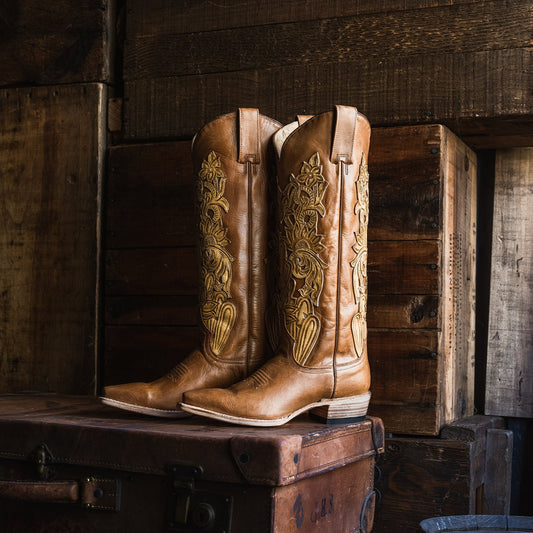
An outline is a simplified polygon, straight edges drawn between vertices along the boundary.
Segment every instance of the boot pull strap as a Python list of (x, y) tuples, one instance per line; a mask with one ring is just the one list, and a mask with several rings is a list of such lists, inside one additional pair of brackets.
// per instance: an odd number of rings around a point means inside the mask
[(300, 126), (305, 122), (310, 119), (313, 118), (313, 115), (297, 115), (297, 117), (298, 125)]
[(331, 154), (331, 162), (336, 164), (342, 161), (349, 164), (353, 164), (353, 158), (355, 135), (357, 120), (357, 109), (354, 107), (336, 105), (336, 120), (334, 137)]
[(259, 113), (258, 109), (250, 108), (239, 108), (238, 114), (239, 126), (239, 146), (238, 159), (239, 163), (251, 162), (252, 163), (260, 163), (259, 122)]

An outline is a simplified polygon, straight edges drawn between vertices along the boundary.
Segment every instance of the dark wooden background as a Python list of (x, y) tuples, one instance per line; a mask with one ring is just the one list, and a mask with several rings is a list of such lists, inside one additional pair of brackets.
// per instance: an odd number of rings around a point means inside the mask
[[(314, 114), (337, 104), (355, 105), (368, 116), (374, 129), (370, 159), (372, 193), (369, 318), (374, 400), (393, 433), (407, 433), (414, 447), (420, 436), (436, 435), (445, 423), (473, 412), (504, 416), (515, 437), (514, 511), (527, 512), (526, 495), (532, 494), (531, 420), (533, 415), (532, 306), (533, 286), (530, 226), (533, 147), (532, 4), (526, 0), (269, 1), (101, 0), (41, 2), (0, 0), (0, 387), (3, 392), (34, 390), (96, 394), (104, 383), (155, 377), (195, 345), (197, 299), (189, 142), (195, 131), (212, 118), (241, 106), (259, 107), (262, 112), (285, 123), (297, 113)], [(446, 267), (452, 240), (457, 265), (463, 266), (451, 276)], [(475, 244), (469, 224), (477, 204)], [(450, 192), (457, 201), (451, 215), (446, 207)], [(442, 337), (451, 331), (456, 342), (444, 346)], [(463, 188), (477, 176), (477, 188)], [(450, 318), (448, 293), (455, 304)], [(450, 227), (462, 240), (450, 239)]]

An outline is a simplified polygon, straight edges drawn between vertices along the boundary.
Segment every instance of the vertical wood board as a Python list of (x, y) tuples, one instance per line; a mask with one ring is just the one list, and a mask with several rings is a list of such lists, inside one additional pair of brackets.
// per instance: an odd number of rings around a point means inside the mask
[(103, 84), (82, 85), (0, 90), (0, 389), (5, 392), (21, 390), (35, 390), (71, 393), (89, 393), (94, 391), (95, 370), (97, 265), (99, 221), (99, 195), (105, 149), (105, 116), (106, 90)]
[(533, 206), (533, 147), (497, 151), (495, 167), (495, 182), (490, 301), (488, 337), (485, 410), (489, 414), (512, 417), (533, 418), (533, 236), (531, 229)]

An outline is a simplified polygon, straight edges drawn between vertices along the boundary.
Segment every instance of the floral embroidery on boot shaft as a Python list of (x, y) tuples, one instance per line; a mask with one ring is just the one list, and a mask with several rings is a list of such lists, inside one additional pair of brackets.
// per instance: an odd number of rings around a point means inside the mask
[(236, 308), (230, 301), (230, 289), (232, 278), (232, 271), (231, 264), (234, 259), (226, 248), (230, 242), (227, 236), (227, 228), (223, 225), (222, 215), (229, 212), (229, 203), (224, 197), (226, 178), (222, 170), (220, 160), (216, 153), (212, 151), (202, 163), (198, 176), (197, 191), (197, 199), (199, 206), (200, 296), (200, 314), (204, 325), (211, 334), (209, 338), (210, 347), (216, 355), (220, 353), (226, 343), (236, 318)]
[(319, 255), (325, 248), (322, 242), (322, 236), (318, 234), (318, 220), (325, 215), (325, 208), (322, 202), (327, 185), (322, 173), (319, 154), (315, 153), (308, 162), (304, 161), (297, 176), (291, 175), (288, 182), (281, 195), (281, 220), (280, 253), (283, 260), (281, 266), (282, 274), (285, 328), (294, 342), (293, 353), (295, 361), (301, 365), (305, 365), (310, 354), (317, 341), (321, 327), (320, 321), (314, 312), (323, 288), (325, 263)]
[(358, 308), (358, 312), (353, 316), (351, 324), (352, 334), (357, 358), (362, 357), (367, 337), (367, 326), (366, 322), (367, 306), (367, 238), (369, 203), (369, 196), (368, 185), (369, 177), (365, 154), (363, 153), (358, 176), (356, 180), (357, 202), (355, 206), (354, 211), (359, 220), (359, 230), (355, 234), (355, 243), (352, 247), (356, 255), (350, 264), (353, 268), (352, 275), (352, 281), (354, 298)]

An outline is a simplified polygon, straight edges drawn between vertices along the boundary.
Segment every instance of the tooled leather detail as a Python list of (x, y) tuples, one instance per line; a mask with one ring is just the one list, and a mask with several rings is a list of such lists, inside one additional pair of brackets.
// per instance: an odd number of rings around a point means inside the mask
[(229, 204), (224, 195), (226, 178), (222, 170), (220, 160), (216, 153), (212, 151), (202, 163), (197, 186), (197, 200), (199, 205), (200, 297), (200, 314), (203, 324), (211, 334), (208, 339), (211, 349), (215, 355), (220, 354), (228, 338), (236, 318), (236, 308), (230, 300), (230, 289), (232, 278), (232, 263), (234, 259), (228, 251), (227, 246), (230, 242), (227, 236), (227, 228), (223, 225), (222, 215), (229, 212)]
[(175, 383), (185, 376), (188, 373), (189, 369), (185, 362), (181, 362), (176, 365), (167, 373), (166, 378)]
[(358, 232), (354, 233), (355, 239), (355, 243), (352, 247), (355, 253), (355, 257), (350, 263), (353, 269), (352, 274), (352, 279), (353, 291), (355, 302), (358, 307), (357, 313), (352, 317), (351, 326), (352, 333), (356, 355), (359, 359), (363, 353), (367, 337), (367, 325), (366, 321), (367, 307), (367, 238), (369, 203), (369, 196), (368, 185), (369, 177), (365, 154), (363, 152), (358, 177), (355, 182), (357, 195), (357, 200), (354, 211), (359, 220), (359, 228)]
[(325, 216), (325, 208), (322, 202), (327, 185), (322, 173), (319, 154), (315, 153), (307, 162), (303, 162), (298, 176), (291, 174), (288, 183), (281, 194), (281, 229), (280, 242), (281, 268), (284, 320), (286, 329), (293, 341), (293, 358), (299, 364), (304, 366), (318, 339), (321, 327), (320, 319), (315, 313), (323, 287), (324, 279), (324, 269), (328, 266), (319, 255), (325, 248), (322, 242), (322, 236), (318, 234), (318, 219)]
[(268, 372), (262, 368), (260, 368), (247, 378), (246, 381), (253, 384), (254, 388), (259, 388), (265, 386), (272, 381), (272, 380)]

